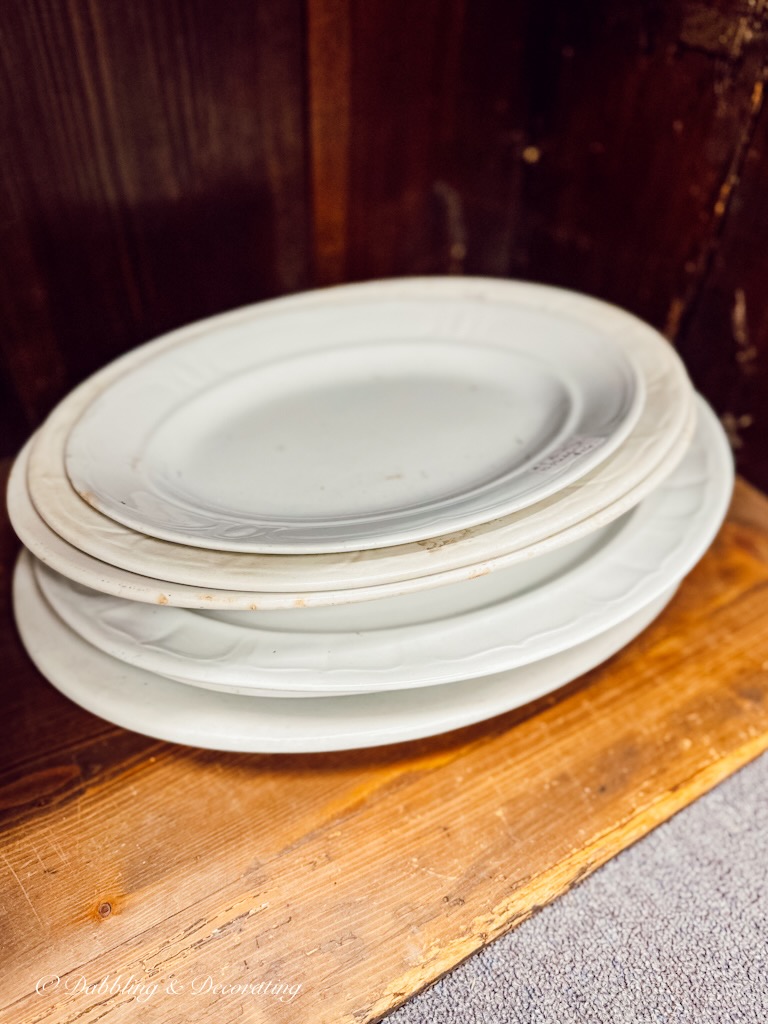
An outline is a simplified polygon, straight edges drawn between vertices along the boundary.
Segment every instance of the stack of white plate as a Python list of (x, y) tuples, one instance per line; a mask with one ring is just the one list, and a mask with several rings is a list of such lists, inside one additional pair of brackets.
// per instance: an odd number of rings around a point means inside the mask
[(674, 350), (653, 329), (621, 310), (581, 295), (537, 285), (470, 278), (426, 278), (345, 286), (268, 302), (198, 323), (138, 348), (96, 374), (62, 401), (16, 461), (9, 485), (10, 516), (25, 547), (15, 577), (15, 609), (22, 640), (43, 674), (70, 699), (109, 721), (163, 739), (221, 749), (294, 753), (363, 747), (432, 735), (496, 715), (545, 694), (600, 663), (636, 636), (661, 610), (713, 539), (725, 515), (734, 482), (731, 454), (718, 421), (693, 388)]

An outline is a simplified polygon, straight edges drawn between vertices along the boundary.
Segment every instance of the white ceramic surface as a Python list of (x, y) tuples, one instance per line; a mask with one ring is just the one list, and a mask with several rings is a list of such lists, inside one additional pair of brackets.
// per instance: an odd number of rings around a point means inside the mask
[[(614, 528), (612, 524), (569, 545), (499, 573), (429, 591), (369, 602), (273, 612), (190, 610), (142, 603), (102, 594), (66, 579), (35, 558), (34, 573), (44, 597), (68, 626), (94, 646), (120, 660), (182, 682), (262, 696), (322, 696), (402, 687), (402, 665), (408, 663), (408, 685), (443, 682), (455, 671), (458, 677), (475, 673), (434, 647), (439, 634), (445, 637), (454, 621), (477, 642), (480, 634), (491, 636), (493, 631), (482, 624), (485, 612), (498, 622), (498, 610), (493, 608), (497, 578), (506, 577), (505, 591), (526, 592), (577, 565)], [(494, 651), (478, 649), (479, 661), (494, 661)], [(458, 638), (451, 633), (451, 648)], [(425, 661), (431, 652), (434, 662)]]
[(708, 548), (727, 512), (734, 481), (732, 454), (721, 425), (704, 401), (699, 399), (699, 423), (690, 449), (674, 472), (636, 508), (607, 527), (551, 554), (477, 579), (435, 589), (429, 593), (330, 608), (251, 613), (199, 612), (141, 604), (87, 590), (36, 562), (37, 580), (48, 602), (74, 631), (104, 652), (142, 668), (183, 681), (236, 692), (286, 696), (382, 690), (442, 683), (498, 672), (540, 660), (600, 634), (641, 609), (682, 579)]
[(644, 400), (642, 379), (614, 333), (521, 302), (495, 305), (458, 297), (442, 302), (405, 298), (311, 309), (294, 308), (204, 333), (154, 355), (113, 382), (90, 404), (72, 430), (65, 446), (67, 472), (76, 490), (108, 517), (150, 536), (211, 549), (295, 554), (360, 550), (417, 541), (488, 521), (537, 502), (580, 478), (619, 446), (636, 422)]
[(525, 667), (497, 675), (441, 686), (365, 695), (294, 700), (238, 696), (173, 682), (116, 660), (85, 643), (55, 615), (36, 586), (28, 553), (22, 552), (14, 579), (14, 608), (21, 639), (40, 672), (65, 695), (85, 709), (119, 726), (167, 741), (220, 750), (273, 753), (304, 753), (371, 747), (435, 735), (490, 718), (544, 696), (604, 661), (640, 633), (659, 613), (672, 596), (671, 591), (613, 630), (566, 652)]
[[(279, 301), (283, 306), (306, 306), (416, 297), (437, 301), (478, 297), (492, 307), (529, 301), (532, 310), (541, 309), (611, 334), (641, 372), (647, 398), (637, 424), (619, 449), (584, 477), (534, 505), (491, 522), (432, 539), (385, 548), (324, 555), (264, 555), (214, 551), (153, 539), (114, 522), (88, 505), (71, 488), (64, 465), (64, 447), (71, 427), (104, 388), (154, 353), (226, 324), (252, 323), (268, 313), (276, 303), (266, 303), (173, 334), (116, 361), (69, 395), (57, 408), (38, 433), (30, 459), (28, 485), (35, 508), (56, 534), (78, 549), (106, 563), (152, 579), (210, 590), (285, 595), (254, 602), (265, 608), (289, 607), (294, 602), (322, 604), (387, 595), (383, 587), (408, 581), (409, 586), (391, 588), (392, 593), (456, 580), (541, 554), (611, 521), (641, 499), (659, 481), (660, 467), (668, 474), (682, 455), (694, 426), (693, 394), (685, 370), (671, 347), (651, 328), (623, 312), (592, 299), (551, 288), (491, 280), (438, 278), (380, 282), (323, 291)], [(411, 580), (430, 576), (431, 581), (410, 586)], [(345, 597), (346, 592), (366, 588), (368, 593)]]
[[(203, 588), (170, 582), (119, 568), (88, 555), (56, 534), (40, 516), (31, 501), (27, 486), (29, 458), (34, 437), (21, 451), (12, 468), (8, 481), (7, 506), (12, 525), (25, 546), (44, 563), (68, 578), (96, 591), (139, 602), (171, 607), (229, 611), (301, 611), (306, 608), (322, 608), (389, 598), (397, 595), (418, 594), (460, 581), (477, 579), (493, 571), (516, 565), (528, 576), (528, 564), (588, 538), (602, 527), (589, 518), (528, 548), (480, 564), (378, 586), (305, 592), (268, 592), (257, 590)], [(607, 525), (634, 507), (665, 480), (688, 449), (696, 413), (695, 406), (691, 411), (690, 423), (667, 456), (648, 477), (601, 513), (600, 519)]]

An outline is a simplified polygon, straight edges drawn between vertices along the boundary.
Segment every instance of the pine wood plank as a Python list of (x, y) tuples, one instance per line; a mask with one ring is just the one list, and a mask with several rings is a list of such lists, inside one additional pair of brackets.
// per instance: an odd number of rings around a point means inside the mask
[[(768, 747), (768, 501), (741, 481), (728, 523), (714, 547), (655, 626), (608, 664), (536, 705), (445, 737), (365, 752), (297, 757), (218, 755), (132, 737), (76, 709), (38, 678), (7, 624), (1, 650), (12, 677), (5, 699), (21, 729), (11, 729), (0, 764), (2, 953), (2, 1019), (7, 1022), (122, 1021), (225, 1021), (237, 1019), (326, 1022), (374, 1020), (499, 934), (510, 928)], [(212, 983), (301, 986), (294, 997), (193, 992), (193, 982), (211, 976)], [(89, 982), (159, 985), (139, 1006), (137, 990), (87, 995), (63, 990), (82, 976)], [(37, 980), (55, 974), (65, 979), (57, 989), (35, 994)]]

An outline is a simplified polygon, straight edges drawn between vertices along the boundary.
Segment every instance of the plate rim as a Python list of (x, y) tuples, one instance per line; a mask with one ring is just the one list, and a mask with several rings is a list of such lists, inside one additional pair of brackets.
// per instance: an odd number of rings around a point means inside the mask
[(425, 592), (435, 586), (467, 579), (535, 557), (577, 540), (629, 511), (669, 475), (685, 454), (693, 431), (694, 418), (691, 414), (685, 429), (678, 438), (673, 449), (657, 467), (633, 489), (602, 511), (599, 523), (587, 518), (529, 547), (481, 563), (386, 584), (321, 591), (260, 591), (232, 588), (209, 588), (171, 582), (115, 566), (86, 553), (57, 534), (38, 513), (27, 490), (27, 466), (34, 436), (23, 448), (12, 466), (7, 488), (7, 506), (13, 528), (26, 547), (45, 564), (76, 582), (101, 592), (142, 602), (186, 608), (252, 611), (320, 607), (371, 600), (407, 593)]
[[(408, 687), (435, 685), (512, 669), (549, 656), (601, 633), (647, 604), (689, 572), (710, 545), (727, 514), (735, 479), (733, 457), (722, 427), (707, 403), (699, 398), (697, 433), (682, 462), (641, 504), (631, 511), (624, 526), (568, 569), (522, 592), (500, 597), (479, 609), (459, 610), (427, 622), (366, 630), (300, 632), (208, 619), (190, 610), (168, 609), (156, 613), (147, 606), (99, 594), (78, 613), (78, 602), (83, 598), (65, 577), (49, 576), (34, 563), (35, 577), (45, 597), (71, 629), (107, 654), (153, 672), (199, 686), (245, 693), (272, 688), (276, 692), (351, 692), (363, 686), (368, 690), (403, 689), (400, 665), (409, 665)], [(209, 629), (211, 652), (201, 657), (162, 649), (163, 636), (143, 644), (130, 634), (130, 622), (119, 640), (101, 618), (113, 609), (138, 615), (136, 628), (149, 636), (165, 620), (178, 652), (184, 628), (193, 630), (197, 644)], [(228, 663), (221, 651), (237, 652), (238, 666)], [(633, 556), (640, 545), (644, 553), (641, 564)], [(268, 656), (282, 650), (279, 660)]]
[[(599, 666), (633, 640), (662, 613), (678, 588), (672, 588), (649, 607), (605, 633), (563, 653), (518, 670), (421, 690), (299, 700), (227, 694), (177, 683), (120, 662), (87, 644), (64, 624), (36, 590), (28, 552), (22, 551), (14, 574), (13, 591), (14, 614), (23, 645), (40, 672), (56, 689), (82, 708), (118, 726), (165, 741), (209, 749), (255, 753), (316, 753), (368, 748), (434, 736), (492, 718), (544, 696)], [(145, 709), (153, 694), (156, 702), (140, 728), (130, 715), (131, 706)], [(332, 715), (343, 707), (349, 721), (344, 728), (334, 727)], [(387, 702), (400, 713), (400, 722), (386, 722)], [(302, 736), (296, 722), (300, 710), (309, 730)], [(403, 725), (403, 709), (413, 710), (409, 722)], [(360, 717), (369, 730), (368, 735), (360, 733)], [(138, 701), (130, 692), (132, 686), (142, 697)], [(276, 728), (283, 714), (282, 735)], [(92, 678), (90, 685), (83, 680), (87, 671)]]
[[(261, 594), (292, 594), (295, 601), (319, 603), (326, 600), (312, 595), (394, 584), (409, 585), (416, 578), (455, 572), (456, 578), (469, 575), (482, 564), (483, 572), (546, 548), (548, 539), (588, 518), (595, 527), (622, 513), (616, 502), (631, 491), (637, 501), (642, 493), (641, 485), (692, 431), (693, 391), (678, 354), (653, 329), (622, 312), (645, 335), (655, 339), (646, 355), (653, 381), (641, 419), (619, 450), (577, 485), (561, 490), (558, 495), (502, 519), (428, 541), (343, 555), (250, 555), (208, 551), (149, 538), (116, 524), (92, 508), (72, 489), (63, 467), (63, 445), (79, 403), (85, 403), (135, 352), (129, 353), (85, 382), (57, 407), (36, 435), (30, 456), (27, 484), (38, 513), (60, 538), (102, 562), (160, 581), (210, 590), (247, 591), (257, 578)], [(421, 279), (328, 289), (334, 295), (356, 289), (404, 288), (406, 292), (425, 286)], [(517, 283), (480, 280), (487, 301), (500, 301)], [(430, 292), (443, 289), (443, 278), (427, 279)], [(273, 301), (310, 303), (306, 295)], [(463, 288), (476, 288), (477, 279), (463, 279)], [(176, 334), (150, 344), (173, 344)], [(288, 601), (276, 598), (271, 607), (287, 606)], [(548, 289), (571, 300), (574, 294)], [(597, 300), (585, 300), (602, 308), (612, 309)]]
[[(72, 421), (64, 445), (64, 467), (74, 490), (105, 516), (145, 536), (205, 549), (243, 553), (306, 554), (337, 553), (400, 545), (462, 530), (528, 507), (583, 478), (621, 445), (638, 421), (645, 401), (645, 379), (630, 346), (624, 346), (620, 326), (594, 315), (589, 320), (544, 306), (539, 288), (530, 287), (515, 301), (491, 304), (455, 293), (439, 303), (428, 297), (391, 294), (324, 305), (287, 304), (272, 313), (265, 309), (226, 330), (199, 331), (164, 347), (142, 346), (135, 361), (100, 390)], [(350, 350), (366, 351), (368, 320), (376, 326), (389, 314), (393, 329), (418, 334), (410, 325), (421, 316), (419, 342), (447, 342), (464, 350), (478, 348), (537, 361), (536, 345), (549, 344), (558, 370), (568, 360), (565, 391), (577, 394), (569, 433), (546, 444), (535, 461), (541, 463), (586, 436), (594, 443), (580, 455), (542, 472), (533, 465), (512, 476), (502, 473), (482, 487), (472, 487), (429, 503), (356, 517), (278, 517), (264, 513), (257, 520), (233, 510), (224, 513), (212, 504), (195, 509), (180, 496), (174, 503), (173, 484), (149, 473), (145, 447), (163, 424), (168, 409), (178, 410), (193, 389), (195, 402), (245, 371), (256, 372)], [(553, 337), (508, 339), (504, 329), (531, 318), (540, 318)], [(608, 421), (619, 419), (610, 430), (585, 396), (602, 384), (595, 374), (607, 375), (602, 385), (613, 401)], [(351, 321), (361, 325), (340, 349), (337, 339), (326, 335)], [(568, 329), (589, 332), (582, 344), (570, 346)], [(231, 359), (223, 368), (214, 354), (227, 344)], [(317, 323), (316, 332), (299, 329), (309, 317)], [(177, 517), (175, 524), (166, 520), (169, 508)], [(117, 433), (114, 428), (116, 418), (124, 427)]]

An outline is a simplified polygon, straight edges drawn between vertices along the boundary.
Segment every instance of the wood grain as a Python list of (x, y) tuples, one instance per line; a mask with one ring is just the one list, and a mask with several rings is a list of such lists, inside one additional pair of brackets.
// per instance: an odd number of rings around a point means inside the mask
[(768, 488), (768, 304), (765, 300), (765, 282), (768, 278), (768, 250), (762, 242), (768, 235), (768, 109), (758, 88), (753, 102), (759, 115), (740, 165), (729, 212), (707, 267), (701, 289), (692, 297), (677, 345), (698, 388), (712, 396), (731, 438), (738, 462), (764, 489)]
[(351, 40), (349, 0), (315, 0), (307, 6), (307, 29), (308, 59), (307, 63), (312, 201), (314, 280), (319, 286), (345, 282), (347, 274), (347, 229), (349, 194), (349, 159)]
[(647, 319), (677, 341), (698, 383), (733, 434), (741, 469), (768, 488), (764, 355), (767, 311), (764, 195), (768, 189), (763, 96), (768, 65), (768, 0), (603, 3), (430, 0), (415, 4), (399, 0), (254, 0), (249, 4), (140, 0), (127, 6), (84, 0), (9, 0), (0, 6), (0, 249), (0, 453), (10, 454), (71, 385), (121, 351), (176, 325), (268, 295), (344, 280), (426, 273), (477, 273), (562, 284), (615, 302)]
[(11, 0), (0, 6), (0, 128), (4, 158), (0, 164), (1, 221), (0, 304), (4, 311), (0, 348), (5, 374), (25, 416), (15, 435), (35, 425), (66, 388), (120, 352), (163, 331), (210, 313), (306, 286), (309, 269), (303, 71), (303, 9), (300, 0), (255, 0), (249, 4), (140, 0), (127, 5), (86, 1)]
[[(535, 705), (444, 737), (375, 750), (343, 754), (280, 757), (223, 755), (149, 741), (106, 725), (74, 707), (40, 679), (19, 648), (5, 611), (3, 637), (5, 721), (14, 721), (0, 764), (2, 946), (2, 1019), (9, 1022), (224, 1021), (239, 1019), (328, 1022), (372, 1021), (593, 871), (599, 865), (768, 747), (768, 501), (741, 482), (725, 530), (657, 623), (625, 651), (598, 670)], [(194, 994), (192, 983), (210, 976), (213, 983), (300, 985), (294, 996)], [(139, 1006), (136, 990), (88, 994), (67, 992), (63, 985), (131, 977), (159, 990)], [(54, 974), (64, 979), (59, 988), (35, 994), (37, 979)]]
[(724, 212), (715, 207), (753, 119), (753, 89), (764, 73), (765, 41), (762, 6), (728, 1), (708, 9), (697, 3), (604, 5), (484, 3), (356, 4), (349, 0), (351, 59), (348, 194), (348, 273), (358, 277), (457, 270), (482, 274), (528, 277), (584, 290), (624, 305), (660, 326), (675, 326), (673, 302), (684, 296)]
[[(314, 192), (315, 256), (319, 282), (428, 273), (467, 273), (526, 278), (585, 291), (632, 310), (679, 342), (706, 396), (736, 429), (752, 416), (737, 453), (741, 468), (767, 487), (768, 426), (756, 407), (766, 387), (762, 368), (768, 300), (758, 282), (768, 274), (763, 210), (768, 178), (764, 132), (757, 130), (768, 63), (765, 0), (619, 4), (460, 2), (410, 4), (328, 0), (317, 8), (344, 22), (340, 33), (331, 16), (310, 20), (310, 94), (319, 96), (317, 110), (310, 102), (310, 118), (323, 142), (310, 150), (316, 181), (326, 184)], [(741, 343), (752, 359), (750, 393), (733, 397), (732, 311), (736, 295), (748, 291), (750, 341)], [(335, 104), (340, 112), (336, 132), (323, 129)], [(714, 267), (721, 264), (732, 281), (727, 287)], [(714, 321), (708, 314), (713, 303), (721, 308)]]

